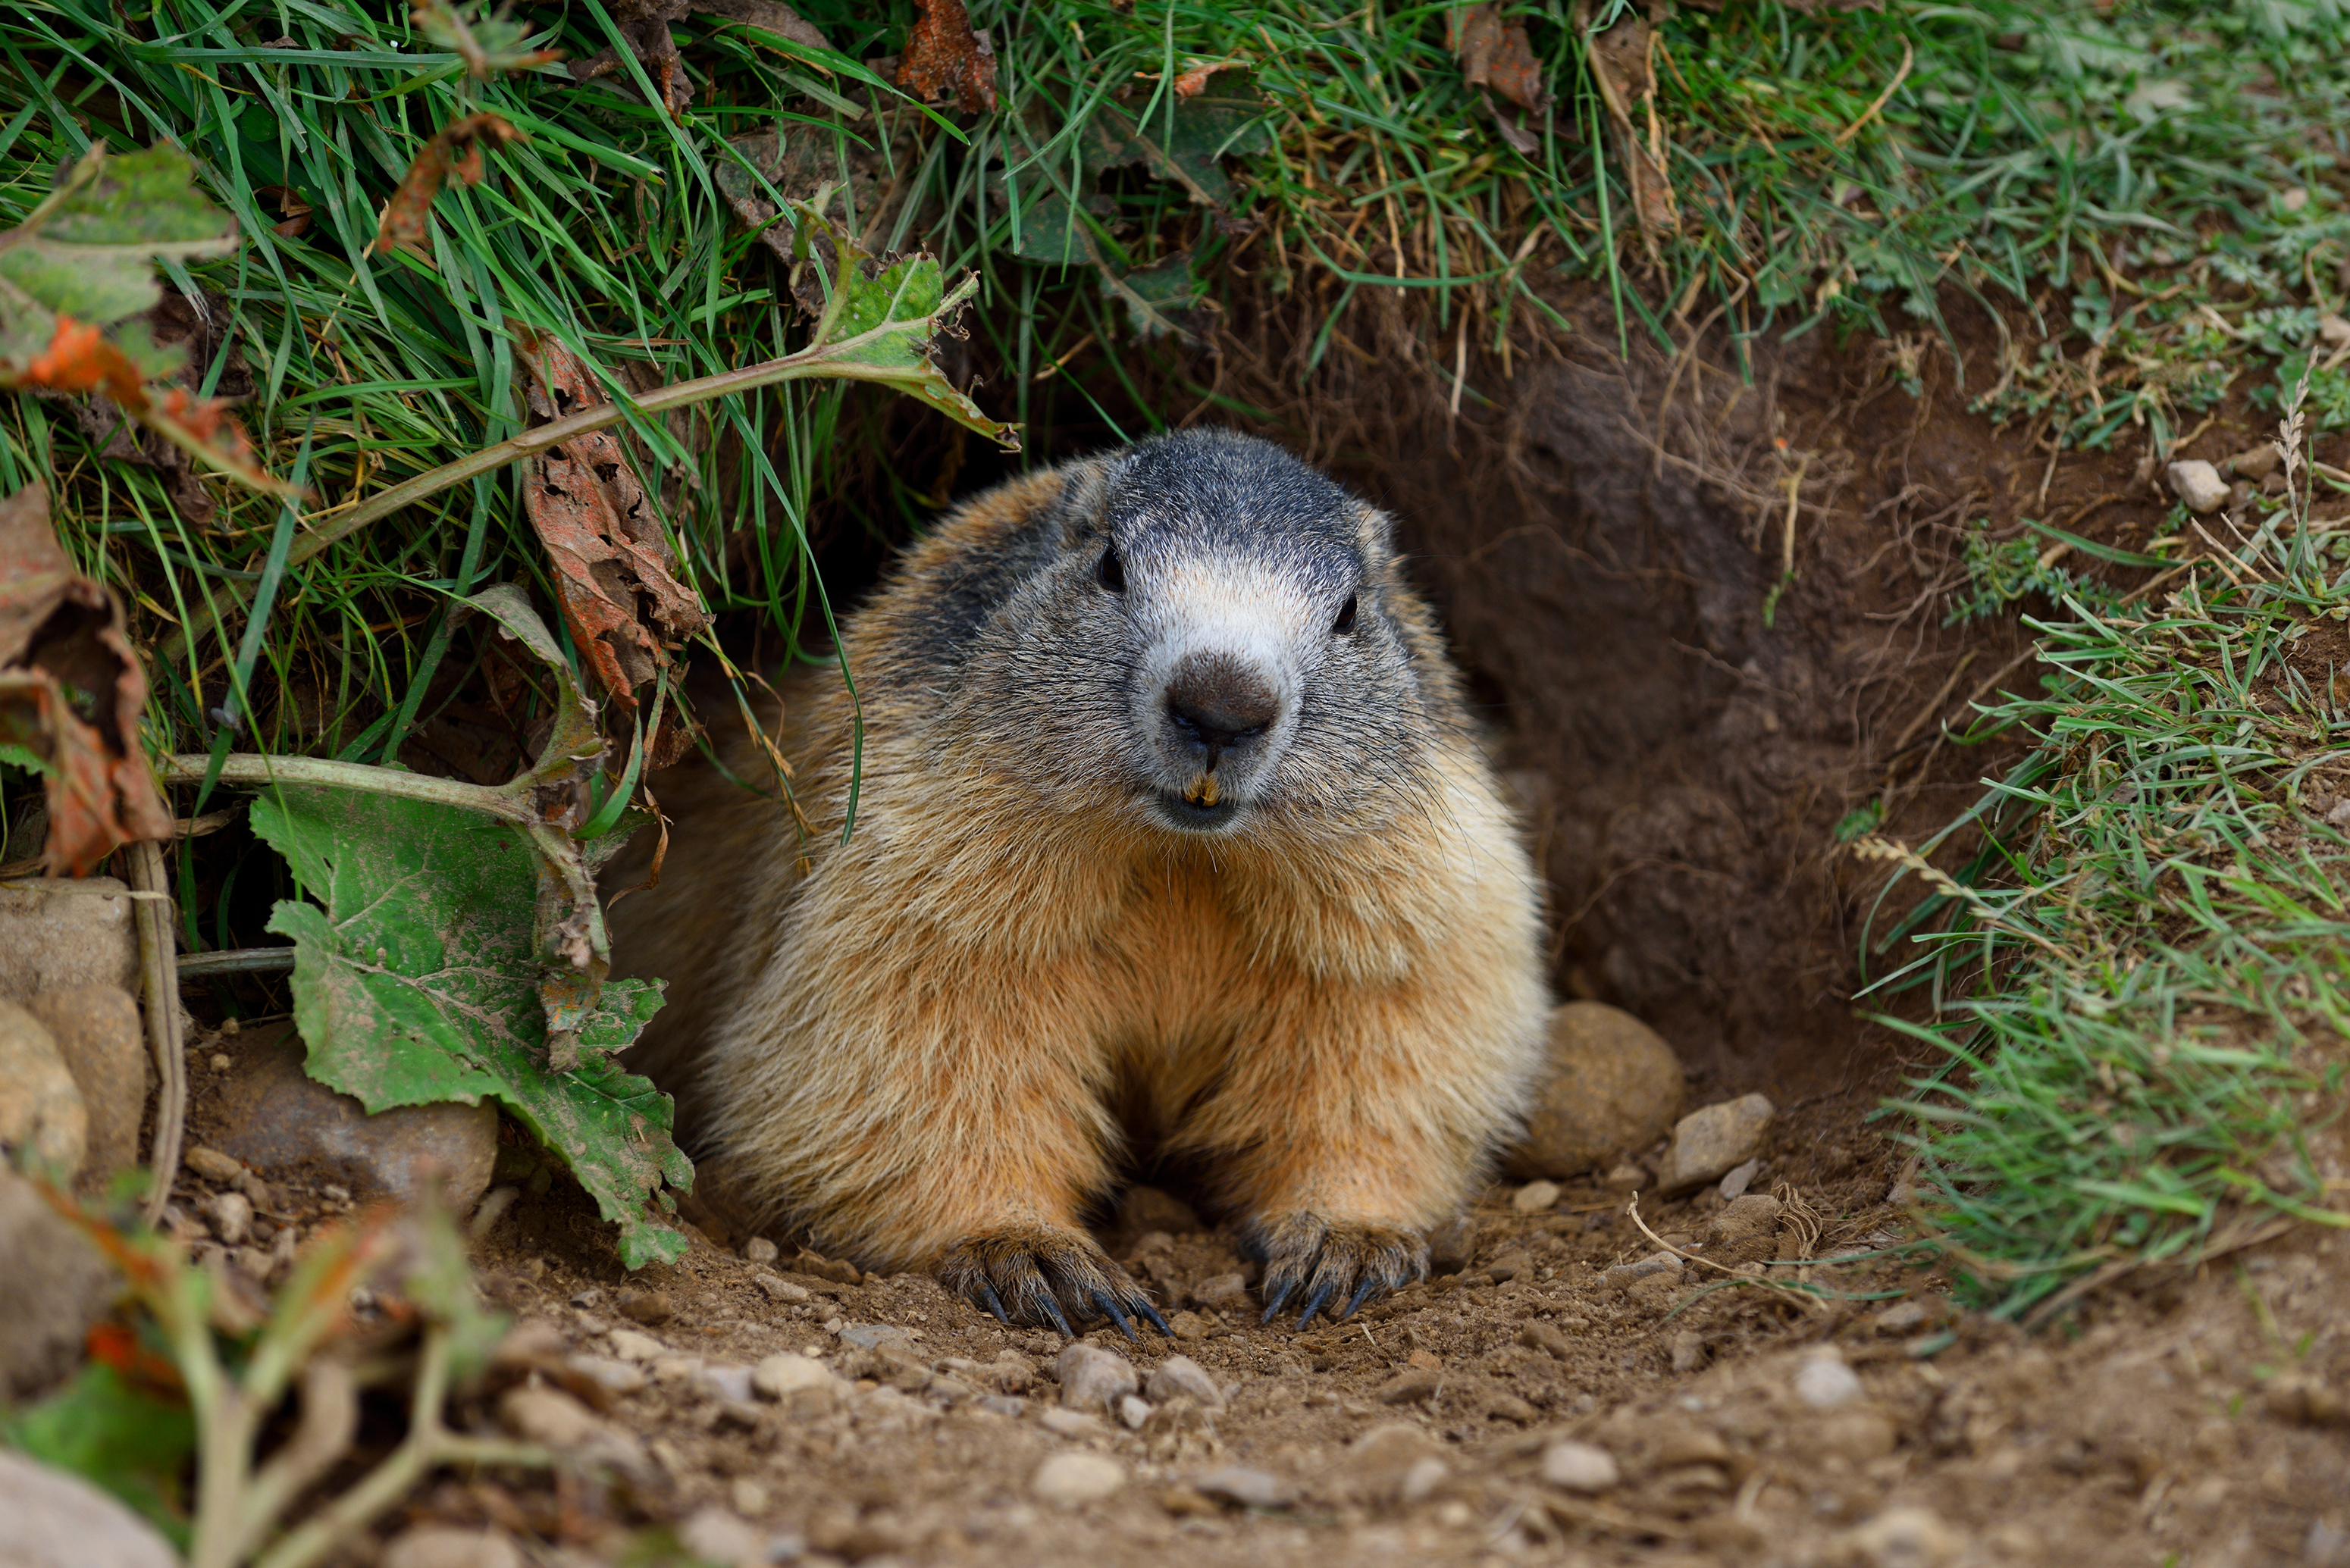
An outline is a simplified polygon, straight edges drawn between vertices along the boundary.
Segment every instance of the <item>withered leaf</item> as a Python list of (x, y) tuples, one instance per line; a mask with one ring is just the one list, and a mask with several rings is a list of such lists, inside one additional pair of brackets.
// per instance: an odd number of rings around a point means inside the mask
[(815, 48), (830, 51), (833, 47), (828, 36), (800, 16), (794, 8), (773, 0), (692, 0), (691, 10), (696, 14), (714, 16), (738, 22)]
[(51, 529), (46, 487), (36, 483), (0, 502), (0, 742), (36, 758), (45, 777), (49, 826), (44, 857), (50, 875), (86, 876), (123, 843), (169, 837), (172, 820), (158, 796), (137, 733), (148, 691), (142, 668), (130, 645), (120, 602), (103, 586), (76, 572)]
[(964, 112), (978, 113), (993, 109), (997, 103), (993, 51), (986, 36), (972, 29), (963, 0), (917, 0), (920, 14), (911, 25), (895, 80), (931, 102), (951, 97)]
[[(525, 489), (526, 512), (549, 556), (565, 618), (576, 644), (597, 680), (624, 711), (635, 711), (637, 689), (672, 663), (670, 650), (706, 628), (710, 619), (694, 593), (676, 579), (674, 558), (616, 432), (603, 431), (578, 436), (535, 459)], [(543, 337), (522, 346), (522, 355), (536, 378), (529, 397), (535, 423), (546, 423), (609, 400), (591, 371), (560, 341)]]
[(1586, 57), (1623, 153), (1636, 215), (1643, 238), (1650, 244), (1679, 232), (1677, 200), (1666, 170), (1664, 136), (1655, 108), (1654, 30), (1648, 22), (1629, 16), (1596, 36), (1588, 35), (1587, 0), (1577, 9), (1576, 32), (1589, 38)]
[(1500, 0), (1482, 0), (1477, 4), (1455, 8), (1448, 17), (1448, 45), (1453, 49), (1469, 85), (1489, 87), (1517, 106), (1538, 112), (1550, 103), (1523, 21), (1504, 16)]
[(484, 173), (479, 144), (484, 140), (504, 143), (524, 139), (524, 133), (499, 115), (484, 110), (450, 121), (419, 151), (385, 209), (373, 249), (383, 253), (406, 244), (422, 251), (427, 234), (427, 220), (433, 198), (452, 174), (469, 185), (478, 184)]

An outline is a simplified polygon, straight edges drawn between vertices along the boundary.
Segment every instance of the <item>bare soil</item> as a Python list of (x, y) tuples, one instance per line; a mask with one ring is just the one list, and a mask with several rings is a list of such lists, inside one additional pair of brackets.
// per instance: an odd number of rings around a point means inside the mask
[[(1719, 1196), (1639, 1207), (1657, 1235), (1707, 1260), (1800, 1259), (1832, 1298), (1809, 1302), (1704, 1262), (1628, 1285), (1606, 1272), (1659, 1250), (1627, 1216), (1630, 1187), (1570, 1182), (1554, 1209), (1522, 1214), (1503, 1187), (1485, 1193), (1432, 1278), (1341, 1324), (1263, 1325), (1226, 1277), (1253, 1278), (1229, 1235), (1149, 1191), (1104, 1221), (1104, 1242), (1160, 1296), (1180, 1337), (1088, 1335), (1143, 1368), (1180, 1353), (1224, 1386), (1221, 1407), (1162, 1407), (1142, 1424), (1058, 1415), (1057, 1336), (999, 1324), (920, 1276), (873, 1278), (797, 1251), (755, 1264), (709, 1210), (682, 1263), (626, 1278), (586, 1200), (563, 1186), (515, 1196), (483, 1244), (489, 1289), (540, 1336), (536, 1366), (643, 1443), (650, 1465), (609, 1485), (507, 1473), (438, 1480), (384, 1531), (427, 1520), (503, 1528), (546, 1564), (610, 1561), (635, 1531), (739, 1518), (782, 1557), (818, 1563), (1495, 1563), (2350, 1565), (2350, 1241), (2304, 1227), (2186, 1271), (2130, 1278), (2035, 1334), (1960, 1309), (1913, 1251), (1898, 1154), (1870, 1116), (1905, 1073), (1891, 1034), (1860, 1016), (1855, 956), (1876, 877), (1834, 853), (1834, 824), (1873, 797), (1896, 836), (1920, 837), (1960, 810), (2002, 758), (1950, 743), (1973, 701), (2031, 679), (2013, 619), (1943, 627), (1966, 525), (2013, 537), (2026, 515), (2140, 545), (2168, 507), (2139, 447), (2059, 457), (1965, 410), (1994, 377), (1992, 325), (1953, 300), (1959, 352), (1922, 340), (1846, 353), (1818, 338), (1738, 352), (1723, 322), (1674, 325), (1678, 358), (1636, 338), (1626, 359), (1604, 298), (1558, 298), (1575, 333), (1516, 329), (1509, 359), (1422, 341), (1425, 321), (1374, 300), (1355, 309), (1324, 367), (1301, 375), (1295, 323), (1273, 306), (1229, 315), (1216, 384), (1285, 421), (1272, 430), (1396, 512), (1493, 725), (1551, 884), (1558, 991), (1633, 1011), (1675, 1046), (1697, 1106), (1759, 1088), (1781, 1107), (1758, 1183), (1787, 1203), (1777, 1229), (1742, 1241), (1715, 1232)], [(1114, 1458), (1127, 1479), (1107, 1500), (1059, 1508), (1036, 1496), (1039, 1465), (1069, 1449)], [(779, 1403), (739, 1397), (741, 1370), (778, 1351), (814, 1355), (847, 1383)], [(1542, 1480), (1544, 1450), (1563, 1437), (1607, 1449), (1622, 1484), (1586, 1494)], [(642, 1387), (613, 1394), (578, 1372), (567, 1357), (639, 1358)], [(2265, 433), (2231, 410), (2196, 449), (2223, 456)], [(1224, 1467), (1259, 1472), (1253, 1503), (1231, 1501)], [(1823, 1355), (1857, 1376), (1843, 1403), (1806, 1401), (1838, 1383)], [(465, 1415), (494, 1421), (494, 1386)]]

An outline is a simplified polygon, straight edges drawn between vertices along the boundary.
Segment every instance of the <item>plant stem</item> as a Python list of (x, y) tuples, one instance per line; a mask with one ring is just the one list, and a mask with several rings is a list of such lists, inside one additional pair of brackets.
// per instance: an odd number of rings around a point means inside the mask
[[(234, 753), (223, 760), (218, 776), (223, 783), (255, 785), (319, 785), (359, 790), (454, 806), (481, 813), (519, 826), (536, 826), (539, 820), (521, 794), (502, 789), (386, 768), (328, 759)], [(211, 762), (209, 755), (183, 754), (162, 757), (161, 771), (166, 783), (201, 783)]]

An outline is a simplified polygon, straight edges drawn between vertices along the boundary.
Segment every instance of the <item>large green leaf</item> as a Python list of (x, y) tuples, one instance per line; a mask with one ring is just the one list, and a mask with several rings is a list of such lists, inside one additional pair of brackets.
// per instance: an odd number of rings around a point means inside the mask
[(630, 1268), (682, 1255), (686, 1241), (649, 1209), (665, 1185), (689, 1190), (692, 1167), (671, 1139), (672, 1106), (667, 1096), (611, 1061), (660, 1006), (659, 981), (608, 981), (579, 1024), (576, 1069), (552, 1069), (532, 929), (539, 877), (530, 848), (505, 824), (434, 802), (338, 789), (283, 787), (255, 796), (250, 813), (254, 828), (286, 857), (303, 888), (322, 902), (281, 901), (268, 929), (295, 939), (294, 1015), (309, 1049), (310, 1075), (376, 1111), (425, 1102), (500, 1100), (548, 1147), (562, 1156), (619, 1230), (620, 1256)]
[[(35, 354), (49, 341), (40, 321), (62, 314), (103, 326), (150, 310), (161, 298), (153, 264), (160, 258), (182, 259), (226, 253), (237, 244), (234, 220), (194, 188), (189, 157), (173, 146), (160, 144), (146, 151), (110, 157), (96, 151), (69, 171), (60, 188), (33, 211), (24, 224), (0, 237), (0, 278), (14, 290), (8, 336), (26, 334)], [(0, 351), (22, 359), (22, 344)]]
[(41, 1403), (0, 1416), (0, 1441), (47, 1466), (80, 1476), (139, 1511), (177, 1543), (184, 1544), (188, 1535), (182, 1473), (196, 1445), (192, 1417), (184, 1405), (161, 1401), (125, 1382), (112, 1366), (94, 1358), (66, 1385)]

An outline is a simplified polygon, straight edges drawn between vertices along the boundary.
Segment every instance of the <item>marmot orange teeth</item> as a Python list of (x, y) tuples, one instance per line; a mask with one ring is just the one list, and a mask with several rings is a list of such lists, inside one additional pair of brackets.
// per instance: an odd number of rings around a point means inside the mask
[[(1343, 1312), (1426, 1272), (1425, 1231), (1453, 1213), (1519, 1116), (1546, 1020), (1536, 880), (1489, 768), (1465, 732), (1458, 685), (1428, 609), (1401, 579), (1386, 517), (1266, 442), (1192, 431), (1019, 479), (968, 504), (917, 545), (843, 633), (865, 723), (855, 830), (845, 844), (857, 717), (836, 672), (812, 669), (787, 689), (781, 744), (806, 823), (710, 770), (665, 775), (660, 793), (677, 823), (662, 883), (611, 912), (622, 966), (671, 982), (639, 1059), (680, 1096), (682, 1129), (713, 1182), (764, 1220), (806, 1227), (820, 1246), (879, 1269), (926, 1268), (997, 1314), (1067, 1327), (1085, 1318), (1158, 1321), (1148, 1297), (1087, 1236), (1081, 1220), (1139, 1141), (1196, 1169), (1264, 1258), (1266, 1309)], [(755, 740), (741, 735), (723, 761), (738, 779), (772, 775)]]

